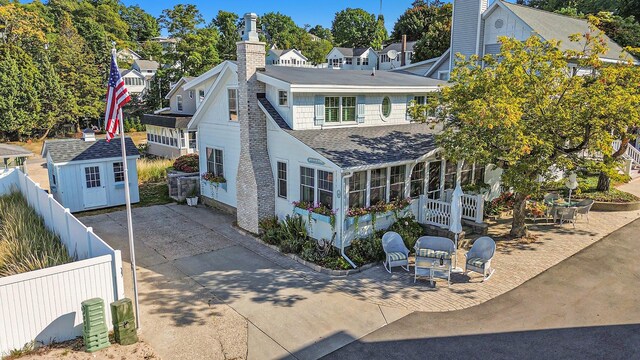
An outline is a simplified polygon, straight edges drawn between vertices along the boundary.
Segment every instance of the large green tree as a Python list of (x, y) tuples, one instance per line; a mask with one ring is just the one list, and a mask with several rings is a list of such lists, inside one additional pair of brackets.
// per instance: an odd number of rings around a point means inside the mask
[[(637, 108), (640, 103), (640, 93), (637, 86), (637, 68), (627, 64), (603, 66), (598, 57), (606, 50), (599, 38), (572, 36), (573, 40), (583, 42), (585, 51), (561, 51), (556, 41), (543, 41), (536, 35), (524, 41), (504, 37), (500, 39), (502, 52), (497, 56), (474, 57), (459, 60), (451, 75), (452, 85), (442, 89), (439, 107), (445, 130), (436, 139), (444, 151), (445, 157), (454, 161), (474, 161), (487, 164), (496, 164), (503, 169), (502, 179), (503, 187), (513, 189), (515, 196), (514, 214), (511, 235), (515, 237), (526, 236), (525, 213), (525, 201), (529, 195), (541, 190), (541, 179), (551, 179), (554, 168), (569, 170), (575, 169), (581, 161), (580, 153), (585, 150), (594, 153), (611, 154), (611, 141), (639, 121)], [(569, 65), (578, 58), (577, 67), (599, 70), (588, 76), (572, 76)]]
[(204, 22), (203, 18), (200, 12), (195, 5), (189, 4), (179, 4), (170, 9), (164, 9), (159, 19), (160, 25), (167, 30), (170, 36), (178, 38), (182, 38), (188, 34), (195, 32), (198, 27)]
[(219, 10), (218, 14), (213, 20), (213, 25), (218, 29), (219, 35), (219, 39), (217, 45), (217, 50), (219, 55), (222, 60), (235, 60), (237, 56), (236, 43), (241, 39), (238, 31), (240, 18), (236, 13)]
[(374, 14), (369, 13), (361, 8), (347, 8), (336, 13), (335, 17), (332, 23), (332, 32), (335, 45), (343, 47), (369, 47), (375, 45), (377, 37), (378, 23)]
[(279, 49), (288, 49), (292, 48), (303, 49), (309, 39), (307, 32), (302, 28), (296, 25), (291, 17), (277, 12), (270, 12), (260, 16), (260, 22), (268, 41), (268, 46), (274, 46)]
[(137, 5), (133, 5), (122, 10), (122, 18), (129, 26), (128, 36), (132, 41), (143, 42), (160, 35), (160, 28), (157, 19), (145, 11)]
[(450, 3), (444, 3), (437, 0), (432, 2), (420, 1), (415, 1), (410, 8), (405, 11), (398, 19), (394, 25), (391, 37), (394, 41), (399, 41), (404, 34), (409, 41), (418, 41), (414, 47), (414, 62), (425, 60), (439, 56), (446, 51), (450, 44), (452, 7)]

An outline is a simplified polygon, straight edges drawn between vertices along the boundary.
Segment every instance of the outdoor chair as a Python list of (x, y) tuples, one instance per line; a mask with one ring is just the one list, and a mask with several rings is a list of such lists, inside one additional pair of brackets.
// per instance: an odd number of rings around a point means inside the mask
[(547, 219), (553, 217), (555, 221), (555, 218), (554, 209), (553, 205), (554, 201), (558, 200), (562, 197), (559, 194), (555, 193), (547, 193), (544, 197), (544, 202), (547, 206), (545, 211), (545, 215)]
[(466, 259), (465, 264), (465, 274), (471, 271), (483, 274), (483, 282), (489, 279), (495, 270), (491, 266), (491, 262), (496, 250), (496, 245), (494, 240), (490, 237), (484, 236), (475, 240), (471, 248), (467, 254), (465, 254)]
[(428, 262), (429, 264), (436, 260), (438, 261), (442, 258), (445, 264), (451, 265), (452, 260), (452, 256), (455, 251), (455, 246), (453, 241), (447, 238), (430, 236), (423, 236), (418, 239), (414, 248), (416, 253), (416, 265), (420, 262)]
[(386, 232), (382, 238), (382, 244), (385, 255), (385, 261), (383, 264), (386, 270), (390, 273), (393, 266), (399, 266), (409, 272), (409, 251), (406, 247), (402, 238), (397, 232)]
[(594, 203), (594, 200), (590, 199), (586, 199), (581, 201), (576, 204), (577, 210), (577, 214), (581, 216), (585, 216), (587, 220), (587, 224), (589, 221), (589, 214), (590, 210)]
[(574, 207), (557, 207), (556, 210), (556, 216), (559, 220), (561, 225), (566, 222), (568, 222), (572, 223), (575, 229), (575, 225), (577, 213), (578, 208)]

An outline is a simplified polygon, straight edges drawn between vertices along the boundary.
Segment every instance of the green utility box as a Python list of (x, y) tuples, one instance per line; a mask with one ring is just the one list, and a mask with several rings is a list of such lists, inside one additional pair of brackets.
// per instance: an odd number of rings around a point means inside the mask
[(135, 319), (132, 302), (131, 299), (126, 298), (116, 301), (110, 304), (115, 341), (122, 345), (130, 345), (138, 342)]
[(94, 352), (110, 346), (108, 335), (108, 329), (105, 317), (105, 312), (104, 301), (100, 298), (94, 298), (82, 302), (81, 305), (83, 317), (83, 336), (85, 347), (87, 352)]

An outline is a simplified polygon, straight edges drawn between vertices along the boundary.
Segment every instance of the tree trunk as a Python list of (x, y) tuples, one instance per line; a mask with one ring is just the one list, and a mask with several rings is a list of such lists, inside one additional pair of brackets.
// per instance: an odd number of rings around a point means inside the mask
[(610, 190), (610, 179), (609, 175), (605, 172), (601, 171), (599, 175), (597, 187), (596, 191), (603, 191), (605, 192)]
[(44, 141), (48, 136), (48, 135), (50, 132), (52, 128), (50, 127), (51, 128), (47, 128), (47, 129), (44, 134), (44, 135), (37, 139), (39, 141)]
[(517, 193), (514, 196), (513, 220), (510, 235), (515, 238), (521, 238), (527, 236), (527, 229), (525, 221), (526, 213), (526, 195)]

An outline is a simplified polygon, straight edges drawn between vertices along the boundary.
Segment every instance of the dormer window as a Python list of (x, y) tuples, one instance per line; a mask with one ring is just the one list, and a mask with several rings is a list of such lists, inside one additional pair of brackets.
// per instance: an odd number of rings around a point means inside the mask
[(177, 111), (183, 111), (183, 100), (182, 95), (177, 95), (176, 97), (177, 107)]
[(288, 106), (288, 95), (287, 91), (279, 90), (278, 93), (278, 102), (279, 106)]
[(238, 121), (238, 102), (237, 91), (239, 91), (235, 88), (229, 88), (228, 91), (228, 98), (229, 116), (229, 120), (232, 121)]

